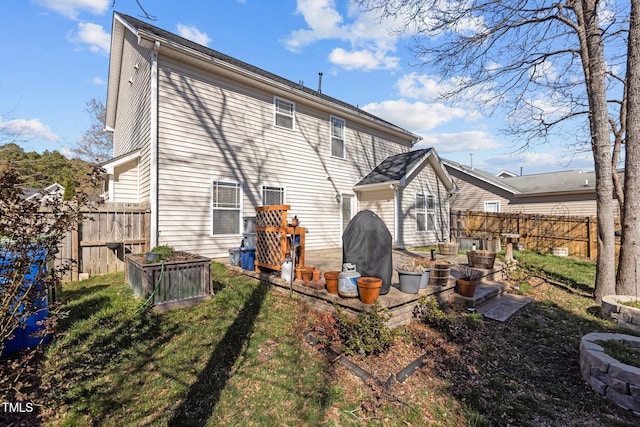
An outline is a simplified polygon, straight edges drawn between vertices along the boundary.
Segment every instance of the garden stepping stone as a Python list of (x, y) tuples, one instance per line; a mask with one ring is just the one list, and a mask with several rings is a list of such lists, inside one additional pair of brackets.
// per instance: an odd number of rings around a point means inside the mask
[(511, 294), (503, 293), (476, 307), (476, 312), (487, 318), (503, 322), (510, 318), (514, 314), (532, 301), (532, 298), (522, 295)]

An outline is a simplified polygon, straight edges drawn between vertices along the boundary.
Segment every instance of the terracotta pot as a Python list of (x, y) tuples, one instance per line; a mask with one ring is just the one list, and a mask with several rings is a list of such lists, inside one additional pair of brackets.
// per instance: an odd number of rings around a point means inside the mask
[(327, 271), (324, 275), (326, 281), (326, 285), (327, 291), (331, 294), (338, 294), (338, 283), (339, 271)]
[(303, 267), (301, 272), (302, 278), (303, 281), (308, 282), (312, 280), (313, 274), (313, 270), (308, 267)]
[(471, 281), (463, 279), (457, 279), (457, 292), (462, 296), (471, 298), (474, 294), (478, 283), (478, 281)]
[(296, 267), (295, 272), (295, 277), (297, 280), (301, 280), (302, 278), (302, 273), (303, 267)]
[(358, 288), (358, 292), (361, 302), (365, 304), (371, 304), (375, 303), (378, 298), (380, 290), (382, 286), (382, 279), (374, 277), (362, 277), (357, 279)]
[(320, 279), (322, 274), (321, 270), (315, 269), (312, 273), (313, 280), (318, 280)]

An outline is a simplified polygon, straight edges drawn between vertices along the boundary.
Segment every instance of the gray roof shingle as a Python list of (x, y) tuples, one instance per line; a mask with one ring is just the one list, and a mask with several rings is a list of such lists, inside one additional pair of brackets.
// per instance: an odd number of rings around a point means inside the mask
[(389, 156), (377, 166), (359, 182), (355, 186), (383, 183), (393, 181), (400, 181), (409, 174), (432, 148), (421, 149), (395, 155)]

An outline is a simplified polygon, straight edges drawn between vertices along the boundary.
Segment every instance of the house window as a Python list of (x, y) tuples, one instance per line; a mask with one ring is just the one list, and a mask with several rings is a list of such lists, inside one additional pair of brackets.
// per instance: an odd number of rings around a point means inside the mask
[(498, 201), (485, 201), (484, 204), (484, 212), (493, 212), (497, 213), (500, 212), (500, 202)]
[(418, 232), (427, 231), (435, 231), (435, 197), (431, 195), (419, 193), (416, 196), (416, 229)]
[(275, 116), (275, 124), (277, 127), (281, 127), (289, 129), (293, 129), (294, 127), (295, 103), (276, 97), (274, 98)]
[(332, 116), (330, 120), (331, 124), (331, 156), (341, 158), (345, 158), (345, 120)]
[(268, 186), (262, 186), (262, 203), (264, 206), (269, 205), (280, 205), (284, 204), (284, 187)]
[(240, 234), (241, 220), (241, 185), (237, 183), (217, 181), (213, 181), (212, 188), (212, 235), (235, 235)]

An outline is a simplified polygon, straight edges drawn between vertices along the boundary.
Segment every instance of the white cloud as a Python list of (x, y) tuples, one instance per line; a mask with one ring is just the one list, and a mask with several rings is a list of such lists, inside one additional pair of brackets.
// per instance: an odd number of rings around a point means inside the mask
[(106, 85), (107, 82), (102, 78), (100, 77), (95, 77), (92, 79), (92, 83), (102, 86)]
[(52, 142), (56, 142), (60, 140), (50, 129), (50, 128), (39, 121), (39, 119), (15, 119), (4, 122), (0, 115), (0, 133), (6, 134), (21, 140), (42, 139)]
[(206, 46), (211, 42), (211, 38), (205, 33), (201, 31), (195, 26), (180, 24), (180, 22), (177, 26), (177, 30), (179, 35), (196, 43)]
[(296, 13), (303, 16), (309, 29), (301, 29), (293, 31), (290, 36), (285, 42), (287, 49), (294, 51), (298, 51), (303, 47), (314, 43), (323, 39), (344, 39), (348, 37), (348, 30), (342, 26), (343, 17), (336, 11), (334, 0), (298, 0), (297, 5)]
[(467, 132), (451, 133), (439, 133), (427, 134), (423, 136), (423, 140), (416, 144), (415, 148), (421, 148), (434, 147), (439, 152), (456, 152), (461, 151), (468, 152), (499, 148), (502, 144), (485, 131), (467, 131)]
[(71, 19), (77, 19), (78, 14), (85, 11), (95, 15), (102, 15), (110, 6), (112, 0), (36, 0), (35, 2), (64, 16)]
[(69, 40), (73, 42), (87, 45), (91, 52), (108, 55), (110, 50), (110, 35), (104, 31), (103, 27), (100, 25), (88, 22), (80, 22), (76, 33), (70, 33)]
[(455, 119), (461, 119), (468, 120), (473, 115), (469, 112), (460, 108), (453, 108), (439, 103), (409, 102), (405, 100), (390, 101), (392, 100), (379, 103), (371, 103), (362, 107), (362, 109), (381, 118), (418, 134), (425, 131), (431, 130), (440, 125)]
[(306, 28), (294, 30), (284, 42), (287, 49), (293, 52), (298, 52), (307, 46), (323, 40), (338, 40), (349, 44), (349, 47), (337, 47), (332, 50), (328, 59), (335, 65), (348, 70), (361, 69), (368, 71), (376, 69), (398, 69), (399, 58), (389, 54), (397, 50), (395, 46), (397, 39), (391, 35), (392, 28), (397, 27), (394, 20), (388, 19), (381, 22), (375, 14), (359, 11), (352, 3), (346, 17), (342, 16), (336, 8), (334, 0), (298, 0), (296, 13), (302, 15), (306, 23)]
[(410, 73), (400, 77), (396, 84), (400, 96), (414, 99), (435, 100), (442, 96), (443, 90), (443, 82), (428, 75), (414, 73)]
[(335, 48), (329, 55), (330, 62), (348, 70), (358, 69), (368, 71), (379, 69), (398, 69), (399, 57), (387, 56), (382, 52), (374, 52), (367, 50), (357, 50), (347, 51), (341, 48)]

